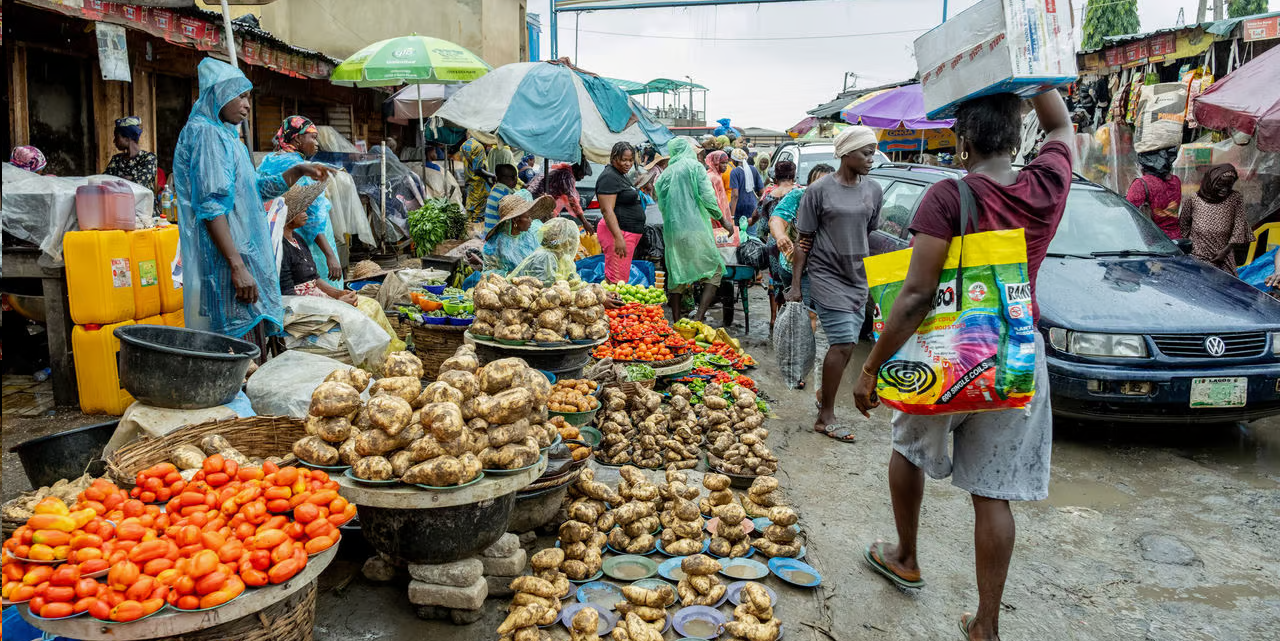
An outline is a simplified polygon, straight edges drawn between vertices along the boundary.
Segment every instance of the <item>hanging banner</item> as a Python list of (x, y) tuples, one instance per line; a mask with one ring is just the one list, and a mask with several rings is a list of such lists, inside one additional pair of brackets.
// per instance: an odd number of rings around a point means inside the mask
[[(224, 51), (223, 41), (225, 33), (220, 21), (189, 15), (181, 15), (169, 9), (95, 0), (21, 0), (23, 3), (72, 17), (95, 21), (99, 28), (107, 27), (109, 32), (113, 27), (133, 29), (165, 40), (173, 44), (203, 51)], [(331, 60), (317, 58), (318, 54), (273, 51), (265, 42), (248, 40), (241, 33), (237, 45), (246, 64), (269, 67), (283, 74), (300, 78), (328, 79), (335, 65)], [(122, 77), (109, 79), (130, 80), (126, 58)], [(286, 65), (286, 55), (296, 56), (298, 60)], [(120, 41), (122, 51), (124, 41), (122, 37)], [(117, 67), (112, 73), (121, 72)]]
[(882, 152), (909, 151), (934, 150), (956, 147), (957, 142), (953, 129), (926, 129), (922, 130), (903, 128), (877, 130), (878, 146)]
[(1243, 23), (1243, 40), (1249, 42), (1261, 40), (1274, 39), (1280, 36), (1280, 16), (1270, 16), (1272, 17), (1258, 18), (1247, 20)]
[(94, 24), (97, 38), (100, 68), (104, 80), (131, 82), (131, 75), (128, 58), (126, 30), (122, 26), (98, 22)]

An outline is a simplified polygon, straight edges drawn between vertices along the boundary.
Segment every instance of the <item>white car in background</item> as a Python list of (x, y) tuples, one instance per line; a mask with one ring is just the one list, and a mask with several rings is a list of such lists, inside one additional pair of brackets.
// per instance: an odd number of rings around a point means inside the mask
[[(834, 143), (827, 141), (817, 141), (813, 142), (790, 142), (782, 144), (773, 155), (770, 161), (769, 178), (774, 179), (774, 168), (778, 162), (785, 160), (795, 163), (797, 167), (796, 180), (798, 185), (807, 185), (808, 175), (812, 168), (820, 164), (826, 164), (835, 167), (839, 164), (834, 156)], [(873, 166), (891, 163), (889, 157), (877, 149)]]

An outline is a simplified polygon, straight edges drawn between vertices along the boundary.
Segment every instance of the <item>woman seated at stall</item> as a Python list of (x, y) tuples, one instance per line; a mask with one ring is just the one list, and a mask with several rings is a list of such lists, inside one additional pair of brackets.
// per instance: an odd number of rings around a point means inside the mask
[[(354, 291), (338, 289), (326, 282), (318, 273), (311, 249), (306, 241), (297, 231), (306, 227), (310, 215), (308, 206), (289, 207), (282, 238), (279, 272), (279, 285), (282, 296), (312, 296), (335, 299), (353, 306), (389, 334), (391, 341), (387, 352), (404, 349), (404, 344), (392, 329), (381, 306), (374, 299), (360, 296)], [(309, 199), (310, 193), (299, 197), (305, 202)], [(290, 197), (286, 194), (285, 201), (291, 206)]]
[(564, 218), (556, 218), (542, 225), (538, 231), (539, 247), (520, 264), (510, 272), (509, 277), (530, 276), (537, 278), (548, 286), (559, 280), (573, 281), (578, 279), (574, 258), (578, 252), (579, 236), (577, 227), (572, 220)]
[(539, 247), (539, 231), (554, 209), (554, 200), (546, 195), (530, 201), (516, 194), (503, 197), (498, 206), (499, 221), (487, 234), (483, 253), (483, 270), (507, 275)]

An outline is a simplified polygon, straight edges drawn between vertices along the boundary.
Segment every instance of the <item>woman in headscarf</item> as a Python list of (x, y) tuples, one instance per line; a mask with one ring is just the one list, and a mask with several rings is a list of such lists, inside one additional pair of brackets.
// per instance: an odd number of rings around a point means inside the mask
[(695, 320), (701, 321), (714, 301), (725, 265), (715, 243), (711, 221), (722, 219), (725, 215), (711, 181), (712, 171), (701, 165), (692, 146), (683, 138), (676, 138), (669, 143), (671, 158), (668, 168), (655, 182), (655, 196), (662, 215), (664, 254), (668, 299), (674, 319), (684, 318), (681, 300), (689, 288), (701, 284), (703, 290)]
[(634, 164), (634, 150), (630, 143), (618, 142), (612, 147), (609, 165), (604, 168), (597, 182), (596, 191), (602, 215), (596, 230), (604, 256), (605, 278), (610, 283), (629, 283), (632, 261), (636, 248), (643, 237), (646, 219), (644, 208), (638, 191), (628, 175)]
[(1176, 155), (1176, 149), (1166, 149), (1138, 154), (1138, 160), (1143, 175), (1132, 181), (1125, 198), (1149, 216), (1171, 240), (1182, 238), (1180, 227), (1179, 213), (1182, 197), (1182, 185), (1180, 179), (1171, 173), (1173, 160)]
[(492, 181), (494, 177), (486, 168), (487, 159), (485, 147), (475, 136), (474, 132), (468, 131), (469, 137), (461, 146), (459, 151), (463, 164), (464, 207), (473, 222), (483, 220), (484, 212), (490, 190), (488, 183)]
[(536, 235), (539, 240), (539, 247), (510, 272), (510, 277), (531, 276), (540, 279), (544, 285), (550, 286), (559, 280), (573, 280), (578, 279), (574, 261), (579, 245), (579, 236), (577, 226), (570, 220), (563, 218), (555, 218), (542, 225)]
[[(175, 147), (174, 182), (178, 199), (186, 326), (238, 337), (249, 335), (262, 347), (266, 335), (280, 331), (283, 318), (273, 246), (259, 191), (258, 178), (248, 151), (238, 135), (239, 125), (249, 117), (251, 82), (236, 67), (208, 57), (199, 64), (199, 95)], [(302, 163), (271, 179), (282, 192), (303, 176), (322, 180), (327, 177), (327, 167)]]
[(730, 172), (729, 188), (733, 191), (730, 200), (730, 209), (733, 213), (735, 224), (741, 226), (745, 224), (745, 220), (753, 216), (759, 203), (759, 198), (763, 190), (763, 178), (757, 169), (749, 162), (747, 152), (743, 149), (736, 149), (731, 153), (736, 165)]
[(518, 177), (522, 185), (526, 186), (533, 180), (537, 173), (534, 161), (534, 154), (525, 154), (521, 159), (518, 168)]
[(135, 116), (129, 116), (115, 121), (113, 144), (120, 153), (113, 155), (103, 172), (141, 185), (155, 192), (157, 187), (156, 183), (157, 169), (157, 158), (154, 153), (141, 150), (138, 144), (142, 133), (141, 119)]
[(1234, 252), (1235, 246), (1248, 244), (1255, 239), (1245, 215), (1242, 194), (1233, 188), (1239, 176), (1236, 170), (1231, 164), (1219, 164), (1208, 169), (1203, 178), (1198, 192), (1184, 202), (1179, 219), (1182, 235), (1192, 241), (1193, 255), (1235, 276), (1237, 267)]
[(575, 166), (568, 163), (558, 163), (551, 166), (549, 174), (536, 176), (532, 182), (527, 185), (528, 192), (535, 198), (544, 195), (554, 198), (554, 206), (552, 215), (558, 216), (562, 212), (567, 211), (576, 218), (589, 235), (595, 232), (588, 224), (581, 203), (581, 198), (576, 188), (576, 181), (580, 179), (575, 172)]
[(47, 163), (46, 158), (42, 152), (36, 147), (28, 145), (24, 145), (13, 148), (9, 162), (14, 166), (37, 174), (42, 174)]
[(706, 172), (712, 187), (718, 207), (722, 215), (721, 220), (727, 229), (732, 223), (732, 211), (722, 176), (729, 163), (729, 156), (723, 151), (715, 151), (708, 154), (705, 159)]
[[(304, 116), (294, 115), (284, 119), (273, 140), (275, 150), (264, 157), (258, 168), (261, 196), (264, 201), (268, 202), (282, 195), (279, 181), (270, 180), (295, 166), (305, 163), (305, 159), (318, 152), (318, 130), (312, 122)], [(341, 265), (336, 253), (336, 242), (330, 221), (332, 203), (325, 194), (321, 194), (309, 207), (307, 222), (297, 233), (309, 245), (315, 264), (327, 266), (321, 276), (332, 286), (339, 289), (343, 286)], [(308, 184), (311, 180), (305, 177), (302, 184)]]

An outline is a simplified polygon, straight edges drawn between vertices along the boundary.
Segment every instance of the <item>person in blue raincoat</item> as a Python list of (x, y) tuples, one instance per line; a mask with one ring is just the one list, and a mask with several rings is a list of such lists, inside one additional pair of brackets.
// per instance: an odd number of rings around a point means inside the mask
[[(305, 162), (305, 158), (313, 156), (318, 152), (318, 131), (312, 121), (300, 115), (293, 115), (284, 120), (273, 139), (275, 150), (264, 157), (257, 171), (259, 178), (258, 185), (262, 199), (268, 202), (282, 195), (289, 188), (281, 178), (284, 172)], [(330, 219), (332, 204), (326, 194), (320, 194), (308, 209), (307, 223), (295, 232), (300, 237), (309, 245), (313, 261), (319, 269), (319, 276), (334, 288), (341, 289), (343, 285), (341, 264), (336, 253), (336, 242)], [(300, 180), (304, 185), (314, 181), (305, 177)]]
[[(281, 330), (283, 318), (274, 253), (268, 225), (258, 193), (257, 177), (247, 149), (238, 136), (238, 126), (249, 116), (251, 83), (236, 67), (208, 57), (199, 64), (199, 95), (175, 148), (174, 175), (179, 211), (185, 322), (188, 328), (208, 330), (239, 338), (248, 336), (260, 345), (265, 344), (265, 336)], [(325, 178), (327, 170), (319, 165), (300, 165), (280, 176), (288, 184), (305, 175), (315, 178)]]

